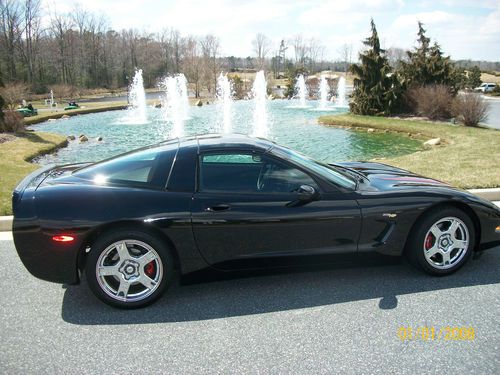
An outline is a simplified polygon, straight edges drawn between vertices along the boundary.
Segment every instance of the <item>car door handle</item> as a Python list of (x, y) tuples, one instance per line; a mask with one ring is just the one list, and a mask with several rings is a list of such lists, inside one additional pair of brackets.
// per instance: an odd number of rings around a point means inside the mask
[(210, 206), (205, 209), (205, 211), (212, 212), (216, 212), (229, 210), (230, 209), (230, 205), (226, 204), (217, 204), (219, 205)]

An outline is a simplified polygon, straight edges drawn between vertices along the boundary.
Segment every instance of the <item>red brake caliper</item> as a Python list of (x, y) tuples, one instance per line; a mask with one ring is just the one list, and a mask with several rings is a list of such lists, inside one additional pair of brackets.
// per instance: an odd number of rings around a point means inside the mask
[(429, 233), (426, 238), (425, 241), (425, 250), (429, 250), (432, 247), (433, 243), (433, 237), (431, 233)]
[(146, 265), (144, 269), (147, 276), (153, 278), (155, 274), (155, 263), (156, 262), (152, 261)]

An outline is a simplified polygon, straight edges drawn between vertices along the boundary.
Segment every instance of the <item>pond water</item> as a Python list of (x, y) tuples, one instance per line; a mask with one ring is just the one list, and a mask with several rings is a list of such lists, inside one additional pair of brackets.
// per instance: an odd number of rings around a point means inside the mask
[[(411, 153), (421, 148), (421, 142), (401, 135), (393, 134), (359, 132), (320, 125), (317, 121), (318, 117), (324, 114), (344, 113), (347, 109), (332, 109), (328, 111), (318, 111), (313, 109), (319, 104), (315, 101), (308, 102), (309, 108), (293, 108), (293, 101), (276, 100), (267, 102), (268, 138), (324, 162), (355, 160), (366, 160), (378, 157), (388, 157)], [(70, 141), (68, 147), (60, 149), (57, 153), (40, 157), (37, 162), (43, 164), (54, 163), (58, 164), (88, 161), (95, 161), (140, 147), (168, 139), (172, 129), (172, 124), (164, 119), (163, 109), (147, 108), (147, 114), (149, 122), (145, 124), (130, 124), (129, 111), (113, 111), (77, 116), (52, 122), (45, 122), (31, 127), (36, 130), (76, 136), (77, 141)], [(223, 127), (221, 112), (217, 105), (206, 105), (202, 107), (189, 107), (189, 116), (184, 125), (185, 135), (220, 132)], [(232, 128), (235, 133), (253, 134), (253, 101), (237, 101), (233, 103)], [(88, 142), (80, 143), (77, 137), (83, 133), (89, 138)], [(104, 141), (97, 141), (96, 137), (102, 137)]]

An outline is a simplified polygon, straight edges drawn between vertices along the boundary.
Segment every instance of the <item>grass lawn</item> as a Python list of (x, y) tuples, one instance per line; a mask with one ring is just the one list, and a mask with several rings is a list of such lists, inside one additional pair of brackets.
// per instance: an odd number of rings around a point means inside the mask
[(8, 215), (12, 214), (11, 205), (11, 196), (13, 188), (27, 175), (41, 166), (28, 162), (33, 158), (44, 153), (49, 152), (66, 143), (66, 137), (60, 135), (38, 132), (29, 132), (16, 136), (14, 140), (7, 141), (0, 144), (0, 215)]
[(29, 125), (39, 123), (45, 121), (49, 119), (54, 119), (59, 118), (65, 115), (72, 116), (79, 114), (84, 114), (93, 113), (111, 110), (118, 110), (126, 108), (127, 104), (125, 101), (118, 101), (116, 102), (92, 102), (81, 104), (86, 108), (80, 108), (72, 110), (66, 110), (59, 108), (56, 110), (41, 110), (44, 108), (35, 104), (34, 103), (35, 108), (39, 108), (38, 115), (24, 118), (25, 125)]
[(372, 128), (376, 131), (392, 131), (415, 135), (419, 134), (418, 138), (430, 139), (439, 137), (445, 142), (441, 144), (412, 154), (381, 160), (381, 162), (402, 168), (464, 188), (485, 188), (500, 187), (500, 131), (491, 129), (457, 126), (445, 123), (415, 120), (407, 120), (346, 114), (346, 115), (320, 117), (319, 122), (327, 125), (358, 128), (363, 132), (367, 128)]

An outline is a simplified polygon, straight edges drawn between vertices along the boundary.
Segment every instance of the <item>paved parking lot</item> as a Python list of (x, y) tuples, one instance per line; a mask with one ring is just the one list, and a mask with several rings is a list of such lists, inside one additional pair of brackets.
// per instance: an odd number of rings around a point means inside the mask
[[(500, 374), (500, 247), (492, 250), (454, 275), (443, 278), (429, 277), (400, 262), (371, 266), (345, 266), (322, 270), (201, 283), (184, 286), (173, 286), (165, 297), (149, 308), (132, 311), (115, 310), (104, 305), (94, 298), (86, 286), (63, 286), (37, 280), (27, 273), (18, 258), (8, 234), (0, 236), (1, 269), (0, 308), (0, 374), (29, 373), (166, 373), (382, 373), (453, 373)], [(401, 326), (420, 327), (473, 326), (476, 335), (474, 341), (401, 341), (396, 334)]]

